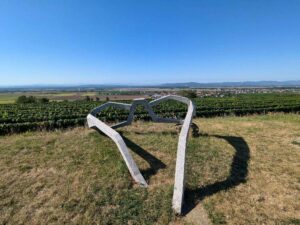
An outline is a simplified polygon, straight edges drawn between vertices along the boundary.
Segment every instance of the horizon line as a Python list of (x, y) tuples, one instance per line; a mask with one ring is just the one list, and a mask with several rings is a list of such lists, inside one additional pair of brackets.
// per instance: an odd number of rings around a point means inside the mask
[[(48, 84), (44, 83), (36, 84), (12, 85), (0, 85), (0, 89), (25, 89), (52, 88), (91, 88), (104, 87), (108, 88), (110, 87), (115, 88), (119, 87), (120, 88), (144, 88), (142, 87), (153, 88), (159, 87), (161, 88), (165, 87), (172, 88), (203, 88), (199, 85), (205, 85), (203, 87), (207, 88), (210, 87), (214, 88), (223, 87), (240, 87), (238, 86), (240, 83), (241, 87), (248, 87), (244, 85), (249, 83), (249, 87), (261, 87), (259, 88), (266, 87), (300, 87), (300, 80), (285, 80), (281, 81), (275, 80), (258, 80), (256, 81), (242, 81), (210, 82), (196, 82), (192, 81), (186, 82), (161, 83), (151, 84), (143, 83), (145, 84), (115, 83), (97, 83), (93, 84), (89, 83), (67, 84)], [(200, 87), (192, 87), (193, 84)], [(192, 86), (187, 86), (190, 84)]]
[(228, 81), (208, 82), (187, 81), (183, 82), (175, 82), (145, 83), (93, 83), (95, 84), (89, 83), (69, 83), (65, 84), (61, 83), (39, 83), (33, 84), (35, 83), (29, 84), (19, 84), (15, 85), (11, 84), (4, 85), (0, 85), (1, 88), (6, 87), (32, 87), (36, 86), (36, 87), (40, 86), (61, 87), (66, 87), (87, 86), (158, 86), (162, 85), (183, 84), (193, 83), (198, 84), (216, 84), (237, 83), (250, 83), (271, 82), (279, 83), (292, 82), (300, 82), (300, 78), (299, 80), (256, 80), (250, 81), (252, 80), (240, 81)]

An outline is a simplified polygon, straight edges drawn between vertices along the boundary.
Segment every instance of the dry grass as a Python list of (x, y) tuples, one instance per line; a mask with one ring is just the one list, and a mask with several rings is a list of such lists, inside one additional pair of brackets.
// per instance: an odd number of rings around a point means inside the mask
[[(187, 224), (185, 217), (177, 218), (172, 214), (171, 203), (177, 142), (178, 127), (170, 124), (155, 124), (138, 122), (129, 127), (120, 129), (150, 187), (146, 189), (134, 185), (125, 165), (112, 141), (92, 130), (81, 128), (66, 131), (38, 132), (0, 137), (0, 224), (169, 224)], [(204, 119), (196, 119), (195, 122), (200, 129), (200, 135), (196, 132), (189, 139), (187, 159), (187, 183), (185, 213), (191, 216), (199, 203), (204, 206), (213, 224), (300, 224), (300, 218), (300, 128), (300, 116), (291, 114), (276, 114), (267, 116), (235, 117)]]
[[(191, 183), (191, 196), (199, 200), (202, 200), (214, 223), (219, 224), (227, 223), (232, 224), (300, 224), (300, 146), (295, 145), (295, 141), (300, 138), (300, 115), (276, 114), (267, 116), (257, 116), (238, 118), (219, 118), (200, 121), (199, 125), (203, 128), (202, 132), (209, 134), (202, 139), (202, 145), (199, 149), (199, 159), (206, 157), (208, 153), (205, 148), (209, 149), (215, 156), (211, 158), (211, 163), (202, 161), (203, 165), (196, 165), (188, 167), (191, 171), (197, 171)], [(235, 154), (236, 159), (235, 163), (231, 162), (230, 152)], [(195, 164), (195, 160), (191, 158), (190, 165)], [(202, 177), (203, 181), (198, 180)]]

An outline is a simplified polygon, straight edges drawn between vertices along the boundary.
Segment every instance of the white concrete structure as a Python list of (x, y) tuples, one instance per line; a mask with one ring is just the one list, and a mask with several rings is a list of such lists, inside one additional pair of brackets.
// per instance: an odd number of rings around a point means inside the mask
[[(99, 129), (115, 142), (126, 164), (133, 179), (142, 186), (147, 187), (147, 183), (140, 172), (129, 151), (124, 141), (119, 133), (113, 129), (132, 124), (137, 105), (143, 105), (146, 110), (154, 122), (173, 123), (182, 123), (182, 128), (180, 132), (178, 144), (175, 174), (174, 190), (172, 204), (173, 208), (177, 214), (181, 215), (184, 195), (184, 186), (185, 164), (186, 147), (189, 129), (192, 122), (192, 118), (195, 114), (195, 107), (192, 101), (185, 97), (172, 95), (168, 95), (149, 102), (144, 99), (137, 99), (133, 100), (132, 104), (128, 104), (113, 102), (108, 102), (94, 109), (88, 114), (87, 119), (88, 125), (90, 128), (94, 127)], [(184, 120), (169, 118), (160, 118), (154, 113), (152, 107), (160, 103), (170, 99), (179, 101), (188, 105), (188, 110)], [(129, 110), (129, 115), (126, 121), (117, 124), (111, 127), (96, 118), (96, 114), (103, 110), (109, 106)]]

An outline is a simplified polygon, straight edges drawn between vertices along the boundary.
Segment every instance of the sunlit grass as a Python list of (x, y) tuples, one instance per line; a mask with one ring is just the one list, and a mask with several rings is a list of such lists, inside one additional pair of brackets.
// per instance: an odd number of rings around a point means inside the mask
[[(185, 216), (179, 218), (174, 215), (171, 208), (178, 132), (180, 128), (170, 124), (155, 124), (147, 122), (139, 122), (120, 130), (140, 169), (149, 184), (149, 189), (139, 188), (133, 181), (114, 143), (109, 139), (93, 130), (80, 128), (64, 131), (27, 133), (0, 137), (0, 224), (139, 224), (167, 224), (171, 222), (177, 224), (192, 223), (198, 219), (187, 221)], [(195, 132), (190, 135), (187, 152), (186, 179), (186, 217), (202, 203), (213, 224), (299, 224), (300, 217), (299, 212), (300, 171), (299, 167), (300, 149), (300, 136), (299, 115), (291, 114), (275, 114), (267, 116), (233, 117), (194, 120), (200, 129), (200, 133)]]

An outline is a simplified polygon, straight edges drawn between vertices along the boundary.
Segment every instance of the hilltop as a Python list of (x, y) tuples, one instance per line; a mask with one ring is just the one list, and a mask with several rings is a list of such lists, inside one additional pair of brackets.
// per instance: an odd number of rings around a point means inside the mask
[(171, 203), (178, 132), (178, 127), (171, 124), (155, 124), (148, 122), (139, 122), (120, 130), (132, 152), (139, 167), (150, 185), (148, 189), (140, 188), (134, 184), (116, 147), (110, 139), (85, 127), (47, 132), (30, 132), (0, 137), (0, 224), (39, 224), (43, 223), (60, 224), (66, 223), (81, 224), (166, 224), (170, 223), (181, 224), (197, 224), (199, 211), (205, 214), (212, 224), (300, 224), (299, 206), (299, 195), (300, 119), (298, 114), (270, 114), (270, 115), (239, 117), (222, 117), (207, 119), (195, 119), (194, 123), (199, 127), (200, 133), (195, 126), (189, 138), (187, 151), (186, 204), (185, 215), (181, 218), (176, 217), (171, 211)]

